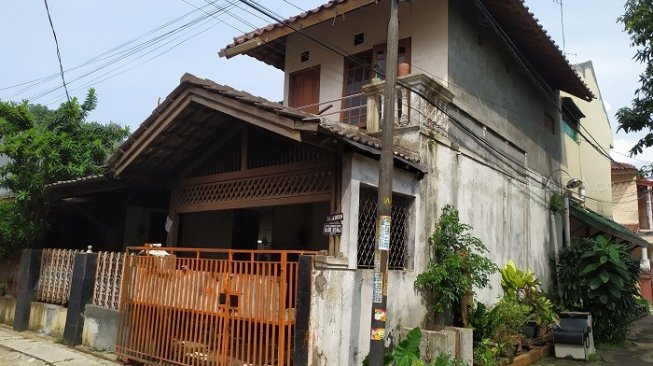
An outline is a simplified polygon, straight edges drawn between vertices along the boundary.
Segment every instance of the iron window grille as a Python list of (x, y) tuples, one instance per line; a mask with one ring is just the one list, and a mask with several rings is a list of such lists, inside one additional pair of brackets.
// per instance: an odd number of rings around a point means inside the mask
[[(359, 197), (358, 238), (358, 245), (357, 258), (358, 268), (373, 268), (374, 264), (376, 229), (377, 195), (377, 189), (371, 188), (361, 187)], [(389, 269), (401, 270), (406, 268), (408, 235), (410, 211), (412, 200), (405, 196), (393, 194), (391, 236), (389, 258)]]

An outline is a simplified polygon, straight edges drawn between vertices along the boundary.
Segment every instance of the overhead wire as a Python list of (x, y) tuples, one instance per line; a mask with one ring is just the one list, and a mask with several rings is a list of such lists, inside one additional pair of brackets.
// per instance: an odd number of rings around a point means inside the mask
[(61, 80), (62, 78), (63, 87), (66, 93), (66, 97), (70, 103), (70, 97), (68, 93), (64, 72), (62, 59), (60, 49), (56, 32), (54, 28), (53, 22), (51, 16), (47, 0), (44, 0), (44, 2), (49, 22), (50, 27), (52, 31), (55, 43), (57, 56), (60, 70)]

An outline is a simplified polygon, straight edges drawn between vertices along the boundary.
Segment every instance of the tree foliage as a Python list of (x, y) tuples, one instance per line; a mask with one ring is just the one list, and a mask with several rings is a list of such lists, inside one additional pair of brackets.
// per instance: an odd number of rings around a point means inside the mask
[(616, 115), (619, 122), (619, 128), (627, 133), (645, 130), (649, 132), (629, 151), (632, 155), (641, 153), (644, 148), (653, 146), (653, 51), (651, 47), (653, 42), (653, 2), (644, 0), (627, 0), (625, 6), (625, 13), (618, 20), (624, 24), (625, 31), (629, 34), (633, 46), (637, 49), (634, 59), (646, 66), (639, 79), (640, 85), (635, 92), (635, 96), (630, 107), (624, 107), (619, 109)]
[(90, 89), (86, 98), (81, 104), (76, 98), (64, 103), (55, 111), (41, 105), (30, 105), (25, 101), (21, 103), (0, 101), (0, 153), (9, 158), (9, 162), (0, 168), (0, 185), (13, 192), (15, 200), (0, 202), (0, 255), (11, 249), (29, 246), (41, 238), (45, 223), (45, 215), (50, 205), (45, 184), (102, 172), (108, 156), (115, 148), (117, 144), (127, 136), (129, 130), (113, 123), (105, 125), (95, 122), (85, 121), (89, 114), (98, 104), (94, 89)]

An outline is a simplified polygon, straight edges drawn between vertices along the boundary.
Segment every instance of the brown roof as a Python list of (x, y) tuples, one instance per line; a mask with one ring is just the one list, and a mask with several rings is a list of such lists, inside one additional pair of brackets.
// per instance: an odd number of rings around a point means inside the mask
[(638, 170), (634, 165), (626, 163), (612, 161), (611, 164), (611, 170), (614, 171), (619, 171), (623, 172), (630, 171), (638, 171)]
[[(220, 113), (222, 107), (241, 115), (233, 118), (255, 118), (274, 127), (271, 131), (281, 133), (287, 130), (288, 135), (300, 140), (301, 133), (316, 133), (332, 137), (355, 147), (365, 146), (375, 150), (380, 149), (382, 141), (353, 126), (337, 122), (329, 122), (322, 120), (320, 116), (304, 112), (206, 79), (202, 79), (190, 74), (184, 74), (181, 79), (180, 83), (139, 127), (128, 138), (108, 160), (108, 169), (118, 176), (129, 164), (132, 173), (142, 172), (146, 174), (173, 170), (185, 164), (185, 156), (199, 152), (207, 142), (223, 133), (232, 124), (226, 119), (199, 117), (200, 112), (205, 114), (208, 109)], [(397, 146), (394, 152), (395, 158), (408, 164), (412, 168), (423, 171), (418, 165), (420, 154)], [(161, 128), (163, 115), (167, 116), (173, 114), (171, 106), (182, 106), (185, 99), (198, 103), (204, 101), (196, 108), (184, 106), (175, 119), (187, 119), (190, 123), (170, 123)]]
[[(559, 48), (522, 0), (480, 0), (502, 30), (536, 70), (553, 88), (565, 91), (580, 98), (588, 100), (595, 98), (593, 94), (579, 76)], [(255, 48), (244, 52), (249, 55), (280, 69), (284, 69), (285, 51), (285, 37), (296, 29), (303, 29), (327, 20), (322, 14), (330, 14), (329, 19), (336, 15), (340, 15), (378, 2), (378, 0), (331, 0), (325, 4), (277, 23), (271, 24), (234, 38), (233, 42), (220, 51), (221, 56), (233, 48), (258, 37), (263, 43)]]

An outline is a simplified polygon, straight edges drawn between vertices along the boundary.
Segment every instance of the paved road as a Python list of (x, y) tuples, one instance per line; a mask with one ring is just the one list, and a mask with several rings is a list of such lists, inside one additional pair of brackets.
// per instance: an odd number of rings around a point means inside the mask
[(629, 366), (653, 366), (653, 315), (642, 319), (635, 324), (624, 347), (615, 349), (605, 350), (600, 349), (596, 351), (603, 360), (589, 364), (581, 361), (557, 360), (552, 358), (543, 360), (535, 364), (539, 366), (581, 366), (585, 365), (608, 366), (618, 365)]
[(0, 366), (16, 366), (20, 365), (31, 366), (45, 366), (49, 365), (49, 364), (30, 356), (14, 351), (12, 351), (2, 347), (0, 347)]
[(121, 364), (76, 350), (54, 342), (51, 338), (38, 336), (28, 332), (19, 333), (5, 326), (0, 326), (0, 366), (20, 366), (24, 365), (45, 366), (119, 366)]

